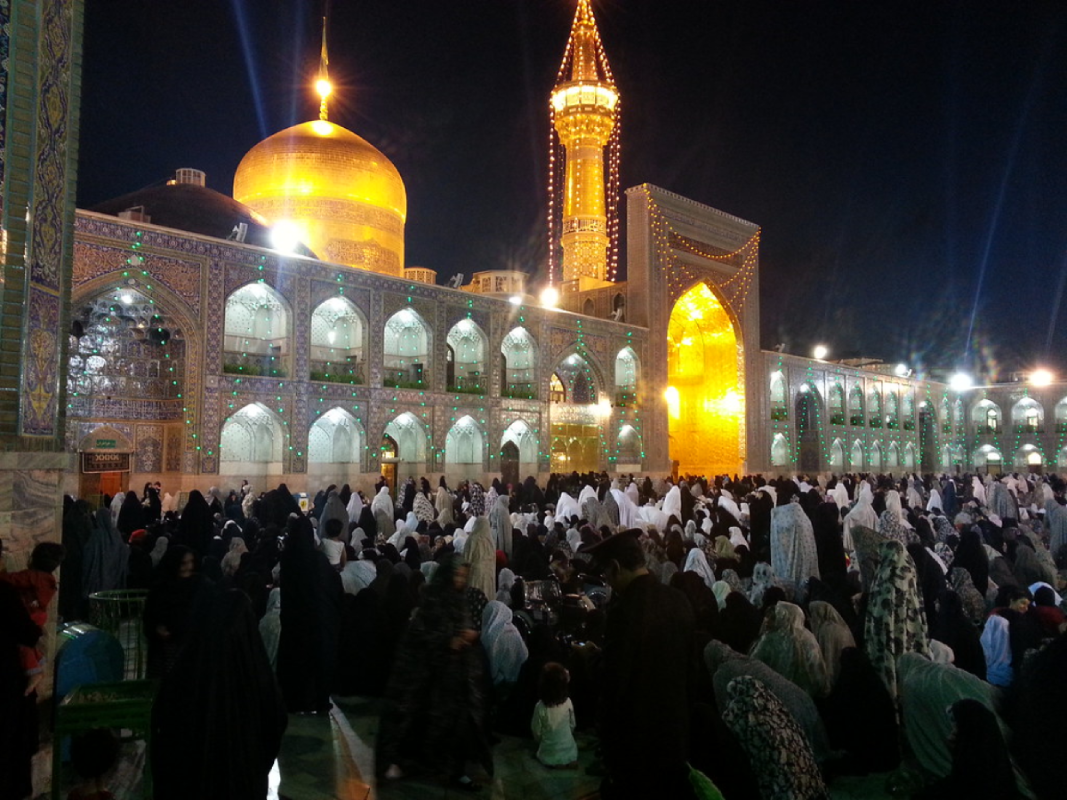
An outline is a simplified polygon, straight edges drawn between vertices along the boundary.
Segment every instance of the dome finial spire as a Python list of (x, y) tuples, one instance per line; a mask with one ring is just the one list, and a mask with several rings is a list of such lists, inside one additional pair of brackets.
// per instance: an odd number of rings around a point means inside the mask
[(320, 98), (319, 118), (324, 121), (328, 119), (327, 98), (332, 93), (332, 85), (329, 80), (328, 71), (327, 28), (327, 17), (323, 16), (322, 38), (318, 76), (315, 86)]

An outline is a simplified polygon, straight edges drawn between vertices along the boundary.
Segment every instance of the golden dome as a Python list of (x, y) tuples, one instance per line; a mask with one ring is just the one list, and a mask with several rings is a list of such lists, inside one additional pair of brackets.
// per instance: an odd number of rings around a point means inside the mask
[(245, 155), (235, 173), (233, 197), (274, 224), (295, 225), (299, 239), (324, 260), (397, 276), (404, 274), (404, 226), (406, 218), (406, 191), (399, 173), (389, 159), (364, 139), (342, 127), (321, 118), (283, 130), (260, 142)]

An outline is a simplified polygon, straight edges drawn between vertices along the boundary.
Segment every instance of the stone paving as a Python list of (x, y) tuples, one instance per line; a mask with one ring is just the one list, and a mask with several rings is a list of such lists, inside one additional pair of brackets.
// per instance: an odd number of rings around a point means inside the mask
[[(404, 779), (377, 784), (374, 769), (374, 743), (378, 728), (378, 701), (361, 698), (335, 698), (335, 708), (328, 717), (291, 715), (281, 751), (271, 775), (268, 800), (448, 800), (477, 797), (487, 800), (596, 800), (599, 778), (586, 774), (586, 768), (593, 762), (595, 741), (588, 735), (579, 734), (579, 766), (569, 770), (549, 770), (534, 758), (534, 744), (529, 740), (505, 736), (494, 746), (495, 774), (493, 779), (478, 771), (472, 775), (483, 788), (477, 793), (451, 789), (439, 782), (419, 779)], [(139, 800), (141, 796), (140, 777), (145, 751), (141, 743), (124, 744), (121, 761), (107, 781), (117, 800)], [(886, 774), (863, 777), (841, 777), (830, 785), (832, 800), (891, 800), (885, 789)], [(43, 767), (49, 763), (51, 745), (46, 745), (35, 761)], [(62, 798), (73, 786), (64, 780)]]

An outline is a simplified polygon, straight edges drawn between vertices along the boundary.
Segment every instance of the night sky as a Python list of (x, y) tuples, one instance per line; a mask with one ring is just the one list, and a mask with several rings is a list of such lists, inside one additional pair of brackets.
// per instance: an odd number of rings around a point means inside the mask
[[(1067, 2), (764, 2), (756, 0), (593, 0), (598, 22), (623, 101), (622, 187), (650, 182), (761, 225), (761, 346), (806, 354), (817, 340), (830, 344), (832, 357), (871, 356), (933, 369), (969, 363), (988, 379), (1043, 362), (1067, 374)], [(331, 119), (366, 137), (397, 165), (408, 191), (407, 262), (437, 269), (440, 277), (495, 268), (543, 269), (547, 103), (573, 16), (574, 0), (335, 0), (331, 13)], [(234, 169), (245, 152), (268, 134), (314, 117), (318, 104), (309, 87), (318, 63), (320, 1), (313, 0), (87, 0), (78, 201), (81, 208), (165, 180), (180, 166), (204, 169), (211, 188), (230, 194)]]

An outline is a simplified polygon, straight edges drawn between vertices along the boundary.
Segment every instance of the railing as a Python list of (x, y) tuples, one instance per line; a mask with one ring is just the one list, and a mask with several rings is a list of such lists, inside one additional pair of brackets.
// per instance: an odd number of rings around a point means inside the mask
[(531, 382), (522, 382), (505, 385), (501, 392), (501, 397), (514, 399), (537, 400), (537, 394), (535, 385)]
[(452, 383), (448, 388), (449, 392), (477, 395), (485, 395), (484, 377), (476, 374), (475, 375), (461, 376), (456, 377)]
[(391, 388), (398, 388), (421, 389), (425, 388), (423, 364), (413, 364), (409, 366), (400, 368), (392, 367), (386, 367), (383, 371), (383, 386)]
[(317, 361), (311, 361), (309, 367), (309, 379), (313, 382), (325, 382), (358, 385), (365, 383), (362, 364), (356, 363)]
[[(1044, 429), (1043, 425), (1035, 424), (1022, 423), (1014, 425), (1014, 432), (1020, 434), (1044, 434)], [(1059, 428), (1059, 424), (1057, 424), (1057, 429)], [(1058, 429), (1057, 432), (1061, 432)]]
[(263, 376), (275, 378), (283, 378), (288, 376), (284, 358), (279, 356), (240, 353), (226, 351), (223, 355), (223, 362), (222, 369), (225, 374), (231, 374), (251, 376)]

